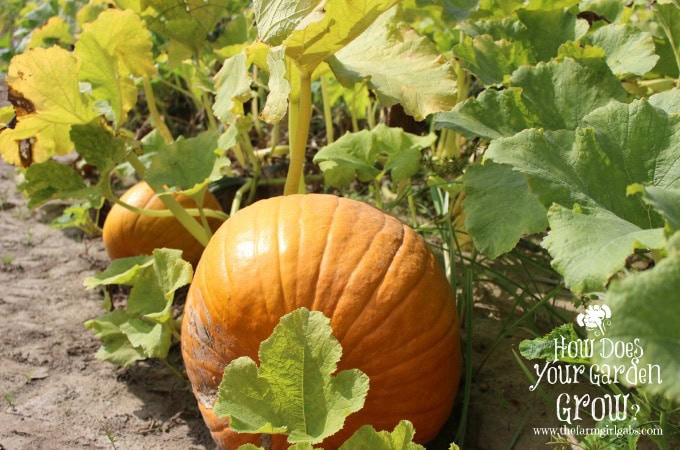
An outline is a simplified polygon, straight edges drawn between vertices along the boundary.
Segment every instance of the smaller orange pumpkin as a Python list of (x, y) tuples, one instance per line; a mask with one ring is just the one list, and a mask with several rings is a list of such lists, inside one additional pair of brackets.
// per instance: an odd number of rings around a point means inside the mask
[[(163, 217), (143, 216), (117, 204), (111, 209), (105, 221), (103, 229), (103, 243), (111, 260), (126, 257), (151, 254), (154, 249), (163, 247), (183, 250), (183, 258), (195, 266), (198, 262), (203, 251), (203, 247), (182, 225), (174, 216)], [(139, 182), (123, 194), (121, 201), (140, 209), (161, 210), (167, 209), (161, 200), (146, 182)], [(204, 208), (221, 210), (221, 206), (215, 196), (207, 192), (204, 201)], [(174, 197), (185, 209), (198, 207), (192, 198), (175, 193)], [(209, 225), (213, 232), (221, 225), (222, 221), (214, 218), (208, 218)]]

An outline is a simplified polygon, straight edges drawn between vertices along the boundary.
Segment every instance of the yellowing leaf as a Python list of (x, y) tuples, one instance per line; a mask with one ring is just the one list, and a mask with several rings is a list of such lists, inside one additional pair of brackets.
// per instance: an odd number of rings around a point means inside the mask
[(281, 122), (287, 111), (288, 101), (288, 97), (291, 91), (291, 87), (286, 77), (285, 50), (281, 47), (271, 50), (267, 57), (267, 61), (270, 73), (269, 82), (269, 94), (264, 108), (260, 116), (261, 119), (270, 124), (275, 124)]
[(84, 30), (79, 39), (73, 53), (83, 61), (79, 79), (91, 83), (93, 96), (98, 100), (103, 100), (108, 102), (118, 122), (124, 121), (124, 115), (135, 105), (137, 98), (137, 90), (131, 76), (149, 76), (154, 74), (156, 70), (152, 60), (150, 35), (141, 19), (130, 10), (121, 11), (111, 9), (100, 14), (96, 21), (83, 26)]
[(18, 122), (14, 129), (6, 128), (0, 134), (0, 154), (6, 162), (15, 165), (27, 166), (34, 162), (43, 162), (55, 154), (66, 154), (73, 150), (73, 145), (69, 136), (71, 125), (54, 123), (43, 120), (40, 115), (33, 115)]
[(420, 121), (432, 113), (451, 110), (457, 102), (457, 87), (453, 70), (448, 62), (443, 61), (434, 44), (403, 23), (399, 23), (396, 16), (397, 9), (393, 8), (381, 16), (363, 33), (329, 60), (330, 66), (340, 82), (347, 87), (364, 80), (368, 80), (368, 86), (375, 91), (381, 102), (389, 106), (400, 103), (407, 114)]
[(57, 42), (64, 44), (72, 44), (74, 40), (71, 34), (69, 26), (60, 16), (53, 16), (43, 26), (34, 30), (31, 35), (31, 39), (26, 48), (45, 47), (50, 46)]
[(320, 2), (319, 0), (299, 0), (294, 2), (278, 0), (257, 0), (253, 2), (254, 4), (254, 9), (259, 39), (274, 46), (279, 45), (296, 27)]
[[(17, 126), (13, 129), (5, 129), (0, 136), (0, 149), (3, 159), (13, 164), (37, 162), (44, 161), (55, 153), (62, 154), (69, 152), (74, 148), (69, 136), (70, 125), (87, 123), (97, 116), (94, 106), (94, 100), (80, 92), (78, 78), (80, 63), (76, 57), (60, 47), (52, 47), (48, 49), (35, 48), (13, 58), (8, 71), (7, 80), (18, 115)], [(31, 137), (36, 137), (28, 155), (20, 156), (20, 142)]]
[(213, 106), (213, 111), (216, 117), (225, 123), (232, 123), (239, 114), (243, 114), (243, 103), (253, 96), (250, 87), (252, 81), (248, 69), (247, 57), (245, 53), (240, 53), (225, 61), (219, 72), (215, 75), (214, 79), (216, 91), (216, 97)]
[(287, 55), (298, 62), (301, 67), (305, 67), (312, 70), (327, 58), (331, 56), (358, 36), (366, 29), (384, 12), (397, 3), (397, 0), (338, 0), (330, 2), (323, 2), (302, 21), (284, 42)]
[(93, 108), (94, 102), (80, 92), (79, 85), (77, 77), (81, 66), (81, 62), (67, 51), (58, 47), (53, 47), (48, 49), (35, 48), (13, 58), (9, 68), (7, 80), (8, 85), (11, 89), (33, 105), (34, 112), (40, 115), (43, 120), (63, 124), (86, 123), (96, 116)]

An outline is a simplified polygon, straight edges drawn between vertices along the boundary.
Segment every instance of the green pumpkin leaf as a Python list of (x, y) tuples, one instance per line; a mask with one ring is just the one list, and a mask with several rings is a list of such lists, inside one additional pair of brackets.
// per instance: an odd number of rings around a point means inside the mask
[(680, 188), (661, 188), (653, 186), (644, 187), (644, 200), (649, 204), (655, 207), (657, 211), (661, 212), (666, 219), (671, 231), (676, 231), (680, 230)]
[(29, 198), (28, 207), (33, 208), (53, 199), (65, 199), (88, 200), (95, 202), (101, 197), (98, 189), (87, 186), (80, 175), (71, 167), (52, 160), (48, 160), (40, 163), (34, 163), (26, 170), (23, 181), (19, 186)]
[[(529, 191), (525, 176), (506, 166), (488, 161), (483, 165), (470, 165), (464, 174), (463, 181), (466, 196), (463, 202), (463, 208), (466, 214), (465, 226), (472, 236), (476, 247), (492, 259), (513, 249), (523, 235), (541, 232), (548, 226), (545, 208), (534, 193)], [(494, 205), (493, 209), (487, 206)]]
[(235, 431), (253, 433), (286, 433), (290, 443), (304, 442), (312, 444), (320, 442), (341, 429), (347, 416), (363, 407), (368, 388), (368, 377), (358, 370), (345, 370), (333, 376), (342, 353), (341, 345), (331, 334), (330, 320), (321, 313), (301, 308), (283, 317), (270, 337), (261, 343), (259, 354), (260, 368), (249, 357), (242, 357), (232, 361), (225, 369), (213, 412), (221, 417), (229, 417), (230, 427)]
[(621, 86), (619, 81), (611, 72), (605, 62), (599, 59), (574, 60), (569, 57), (561, 61), (538, 64), (534, 67), (523, 67), (512, 74), (511, 85), (522, 89), (522, 97), (525, 104), (540, 120), (538, 126), (551, 130), (574, 130), (585, 115), (613, 100), (623, 101), (626, 97), (626, 93)]
[(102, 342), (102, 344), (95, 356), (98, 359), (109, 362), (116, 365), (126, 367), (139, 360), (146, 359), (142, 350), (133, 346), (127, 337), (120, 329), (120, 325), (126, 322), (128, 318), (123, 310), (118, 309), (101, 316), (96, 319), (85, 321), (84, 326), (92, 331)]
[(577, 40), (588, 31), (588, 23), (584, 20), (578, 19), (572, 10), (561, 9), (542, 9), (532, 10), (518, 9), (516, 14), (521, 23), (527, 27), (527, 39), (536, 61), (547, 61), (556, 56), (558, 48), (564, 42)]
[[(603, 419), (597, 422), (595, 429), (601, 430), (585, 436), (579, 445), (594, 449), (600, 448), (602, 449), (637, 450), (639, 437), (646, 433), (646, 424), (641, 425), (633, 414), (628, 414), (625, 420), (614, 420), (607, 414)], [(623, 433), (612, 433), (608, 430), (616, 430), (635, 430), (635, 432)]]
[[(387, 106), (401, 104), (405, 112), (419, 121), (432, 113), (449, 110), (454, 106), (457, 100), (455, 76), (449, 63), (442, 60), (433, 43), (397, 19), (397, 8), (394, 7), (381, 15), (367, 30), (338, 52), (329, 61), (329, 65), (340, 82), (347, 87), (366, 81), (369, 88), (376, 92), (379, 100)], [(404, 64), (404, 60), (408, 60), (408, 64)]]
[(680, 308), (668, 306), (671, 301), (677, 299), (680, 288), (680, 234), (676, 233), (669, 244), (667, 257), (661, 261), (652, 269), (629, 276), (610, 287), (604, 300), (611, 310), (611, 325), (605, 330), (608, 340), (637, 343), (641, 349), (638, 353), (639, 358), (632, 361), (630, 357), (613, 355), (608, 352), (603, 355), (601, 347), (595, 346), (594, 363), (620, 367), (626, 372), (636, 363), (637, 369), (633, 368), (631, 374), (640, 373), (640, 369), (649, 369), (650, 379), (637, 384), (634, 380), (621, 375), (618, 380), (628, 386), (639, 384), (647, 392), (661, 395), (675, 402), (680, 402), (680, 385), (675, 381), (680, 369), (680, 329), (677, 324), (680, 319)]
[(553, 258), (552, 265), (556, 270), (564, 275), (565, 283), (573, 292), (580, 293), (599, 291), (603, 289), (608, 279), (625, 266), (626, 258), (637, 249), (658, 249), (663, 247), (666, 242), (662, 228), (644, 229), (604, 209), (597, 209), (590, 211), (568, 209), (556, 204), (549, 209), (548, 216), (551, 230), (542, 244), (550, 253)]
[(611, 72), (605, 62), (601, 59), (574, 60), (570, 57), (562, 60), (539, 64), (533, 67), (523, 67), (514, 72), (510, 80), (510, 88), (502, 91), (487, 89), (476, 98), (469, 99), (449, 112), (440, 113), (435, 116), (435, 125), (439, 128), (445, 127), (454, 129), (468, 136), (480, 136), (490, 139), (506, 136), (511, 136), (527, 128), (542, 128), (550, 130), (575, 129), (584, 116), (598, 107), (604, 106), (614, 99), (622, 101), (626, 98), (626, 93), (619, 81)]
[[(323, 172), (326, 183), (335, 187), (342, 187), (347, 185), (357, 177), (361, 181), (371, 181), (383, 172), (391, 171), (393, 179), (397, 182), (412, 176), (419, 170), (422, 149), (430, 146), (436, 138), (433, 134), (425, 136), (419, 136), (404, 132), (401, 128), (390, 128), (382, 123), (371, 130), (364, 130), (354, 133), (347, 133), (336, 141), (322, 148), (314, 157), (314, 162), (318, 164)], [(382, 171), (376, 166), (380, 158), (383, 165)]]
[(541, 9), (529, 10), (521, 9), (516, 11), (515, 17), (507, 17), (501, 20), (487, 20), (461, 24), (467, 35), (453, 50), (454, 54), (461, 59), (461, 64), (487, 85), (504, 83), (509, 75), (522, 66), (534, 64), (543, 61), (548, 61), (556, 56), (559, 48), (563, 43), (575, 40), (584, 35), (588, 27), (586, 22), (576, 18), (575, 14), (565, 9), (555, 9), (551, 10)]
[(127, 153), (126, 144), (124, 140), (115, 136), (99, 119), (96, 119), (87, 124), (75, 125), (71, 126), (70, 136), (79, 154), (83, 156), (88, 163), (97, 167), (101, 173), (105, 173), (111, 170), (125, 160)]
[(673, 89), (666, 91), (653, 95), (649, 99), (649, 103), (654, 106), (665, 111), (669, 114), (680, 114), (680, 89), (674, 87)]
[(115, 259), (106, 270), (85, 280), (85, 286), (90, 289), (99, 286), (113, 284), (123, 284), (132, 286), (125, 308), (118, 308), (95, 319), (85, 322), (85, 326), (91, 329), (102, 341), (102, 346), (97, 354), (97, 358), (117, 364), (126, 366), (139, 359), (152, 358), (166, 358), (177, 326), (172, 316), (171, 311), (175, 290), (191, 282), (192, 269), (189, 263), (181, 259), (181, 251), (174, 249), (156, 249), (151, 256), (143, 256)]
[(199, 0), (141, 0), (139, 10), (143, 15), (151, 30), (163, 36), (170, 38), (174, 44), (185, 47), (194, 53), (198, 53), (218, 23), (222, 19), (226, 12), (230, 2), (218, 2)]
[(432, 5), (433, 3), (441, 8), (441, 17), (447, 21), (458, 21), (466, 19), (470, 14), (479, 5), (479, 0), (416, 0), (416, 5), (419, 7), (426, 7)]
[(163, 324), (154, 323), (137, 318), (129, 318), (120, 325), (121, 332), (126, 336), (132, 346), (136, 349), (141, 349), (143, 355), (147, 358), (165, 358), (169, 351), (172, 341), (172, 330), (168, 327), (161, 325)]
[(533, 339), (527, 339), (520, 342), (519, 347), (520, 354), (525, 358), (531, 360), (538, 359), (548, 361), (560, 361), (578, 364), (590, 364), (590, 359), (582, 357), (572, 358), (565, 354), (559, 354), (556, 350), (556, 342), (560, 342), (565, 348), (572, 342), (578, 341), (580, 339), (571, 323), (566, 323), (555, 328), (542, 337)]
[(609, 277), (624, 266), (626, 257), (636, 248), (658, 248), (663, 245), (662, 217), (639, 198), (626, 196), (628, 186), (635, 183), (663, 188), (677, 188), (680, 180), (680, 163), (676, 155), (677, 141), (680, 134), (680, 116), (670, 116), (641, 99), (631, 104), (612, 103), (585, 116), (581, 125), (576, 131), (560, 131), (526, 130), (512, 137), (497, 139), (491, 143), (487, 155), (490, 159), (511, 166), (528, 177), (530, 190), (539, 196), (543, 204), (558, 203), (550, 209), (549, 220), (551, 231), (543, 244), (554, 258), (553, 264), (564, 275), (568, 285), (577, 293), (601, 290)]
[(218, 132), (206, 131), (195, 137), (186, 139), (180, 138), (175, 142), (167, 144), (152, 157), (145, 179), (157, 192), (170, 191), (181, 191), (189, 195), (197, 192), (204, 188), (211, 182), (222, 177), (222, 168), (228, 165), (227, 157), (217, 155), (218, 143)]
[(104, 203), (104, 199), (102, 196), (99, 202), (87, 202), (73, 205), (66, 208), (62, 215), (53, 220), (50, 224), (50, 228), (61, 229), (76, 228), (81, 230), (85, 233), (91, 235), (98, 235), (101, 231), (97, 224), (95, 223), (91, 214), (93, 209), (100, 209)]
[(461, 61), (461, 65), (481, 80), (484, 85), (492, 85), (502, 83), (508, 75), (521, 66), (530, 64), (534, 62), (530, 51), (522, 42), (507, 40), (495, 40), (489, 33), (473, 37), (466, 36), (461, 43), (454, 47), (453, 52)]
[(606, 60), (613, 73), (621, 76), (632, 74), (643, 75), (653, 69), (659, 59), (655, 52), (655, 46), (652, 36), (648, 33), (642, 32), (631, 25), (623, 24), (609, 24), (582, 38), (582, 42), (590, 45), (599, 47), (605, 50)]
[(175, 249), (156, 249), (153, 254), (153, 266), (159, 286), (163, 295), (167, 300), (171, 300), (176, 290), (183, 286), (190, 284), (193, 276), (193, 270), (191, 264), (181, 259), (182, 251)]
[(84, 281), (84, 286), (88, 289), (92, 289), (99, 286), (116, 284), (127, 285), (133, 285), (140, 275), (145, 272), (145, 269), (152, 266), (154, 260), (152, 256), (132, 256), (134, 257), (121, 258), (113, 260), (109, 266), (104, 271), (100, 272), (95, 275), (87, 277)]
[(326, 59), (348, 44), (357, 37), (365, 30), (384, 12), (397, 3), (397, 0), (336, 0), (338, 1), (320, 3), (303, 19), (299, 22), (295, 30), (284, 40), (283, 44), (286, 48), (286, 54), (297, 62), (301, 67), (306, 68), (310, 72)]
[(116, 123), (120, 123), (125, 120), (127, 112), (137, 103), (137, 89), (131, 76), (152, 76), (156, 71), (152, 57), (151, 49), (152, 45), (149, 33), (141, 19), (130, 10), (109, 9), (101, 13), (95, 21), (84, 25), (73, 53), (83, 62), (78, 76), (79, 80), (91, 83), (94, 98), (107, 103), (113, 112)]
[[(662, 4), (659, 2), (654, 5), (655, 16), (665, 35), (665, 41), (658, 46), (667, 48), (669, 54), (675, 56), (675, 58), (667, 58), (668, 62), (675, 60), (671, 65), (670, 69), (673, 77), (678, 77), (678, 71), (677, 52), (680, 47), (680, 9), (675, 5), (670, 3)], [(664, 57), (662, 56), (660, 63), (664, 61)], [(660, 54), (662, 54), (660, 49)]]
[(424, 450), (426, 448), (412, 441), (416, 431), (410, 421), (402, 419), (392, 432), (386, 431), (377, 432), (372, 426), (368, 425), (362, 427), (353, 434), (340, 448), (340, 450)]

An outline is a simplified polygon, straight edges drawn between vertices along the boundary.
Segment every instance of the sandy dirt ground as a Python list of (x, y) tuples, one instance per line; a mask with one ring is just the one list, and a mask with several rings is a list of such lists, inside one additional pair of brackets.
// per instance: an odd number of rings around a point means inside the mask
[[(117, 368), (94, 358), (99, 343), (82, 323), (103, 313), (101, 292), (83, 290), (83, 279), (106, 267), (108, 260), (99, 238), (84, 239), (76, 234), (49, 228), (48, 224), (59, 206), (30, 211), (23, 196), (15, 189), (16, 175), (14, 168), (0, 162), (0, 348), (0, 450), (125, 449), (210, 449), (214, 447), (186, 383), (176, 377), (164, 366), (155, 362), (143, 362), (126, 369)], [(502, 340), (481, 370), (477, 371), (472, 386), (466, 449), (492, 450), (509, 448), (508, 444), (514, 441), (516, 449), (546, 448), (547, 436), (536, 436), (530, 431), (532, 426), (549, 426), (555, 423), (554, 415), (544, 402), (528, 390), (529, 382), (512, 354), (522, 336), (511, 336)], [(478, 364), (494, 343), (500, 325), (499, 318), (510, 313), (510, 305), (486, 305), (481, 302), (475, 310), (474, 354)], [(448, 448), (460, 418), (459, 404), (440, 438), (427, 447), (436, 450)], [(174, 347), (171, 360), (181, 368), (179, 350)]]

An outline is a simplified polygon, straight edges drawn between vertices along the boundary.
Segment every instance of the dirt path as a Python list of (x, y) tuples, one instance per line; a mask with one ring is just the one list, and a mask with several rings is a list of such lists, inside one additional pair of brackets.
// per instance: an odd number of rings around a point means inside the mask
[(118, 369), (93, 357), (99, 344), (88, 329), (82, 327), (83, 322), (102, 313), (100, 293), (83, 289), (83, 279), (106, 266), (108, 260), (99, 240), (79, 242), (40, 222), (44, 212), (27, 210), (22, 194), (16, 192), (14, 169), (0, 162), (0, 335), (0, 450), (33, 449), (210, 449), (214, 447), (197, 410), (193, 396), (164, 366), (145, 362), (128, 369)]

